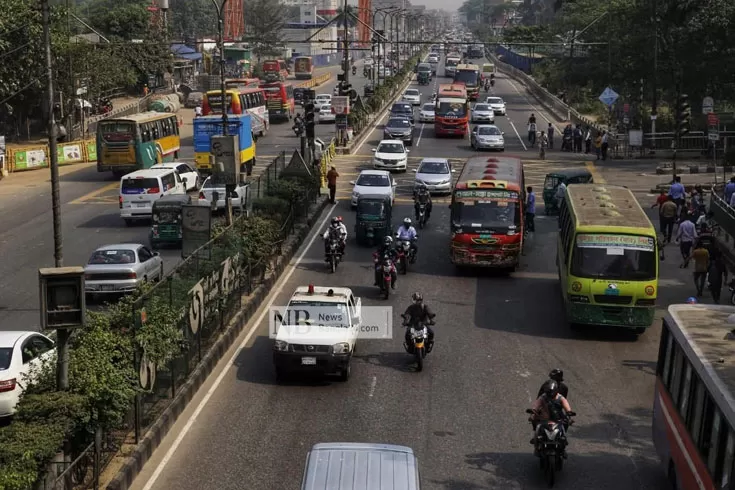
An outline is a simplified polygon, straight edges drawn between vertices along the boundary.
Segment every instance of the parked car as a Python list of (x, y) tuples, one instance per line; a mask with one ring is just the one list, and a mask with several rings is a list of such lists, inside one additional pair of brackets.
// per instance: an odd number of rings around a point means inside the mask
[[(226, 206), (225, 196), (226, 190), (224, 186), (220, 187), (214, 184), (211, 175), (204, 182), (199, 192), (199, 201), (205, 201), (207, 205), (211, 205), (214, 198), (214, 193), (217, 192), (217, 198), (215, 210), (224, 210)], [(247, 198), (249, 190), (249, 186), (242, 183), (235, 187), (233, 194), (230, 198), (233, 210), (236, 212), (247, 203)]]
[(43, 363), (52, 361), (56, 354), (56, 347), (54, 342), (46, 336), (34, 331), (0, 331), (0, 418), (12, 416), (16, 411), (16, 406), (26, 386), (39, 373)]
[(480, 122), (493, 123), (495, 115), (493, 108), (489, 104), (483, 103), (477, 103), (473, 108), (471, 113), (472, 117), (472, 122)]
[(386, 124), (383, 131), (384, 139), (397, 140), (402, 140), (407, 146), (412, 146), (414, 141), (413, 132), (413, 126), (408, 118), (400, 117), (391, 117)]
[(406, 171), (407, 167), (407, 160), (409, 151), (405, 146), (403, 142), (399, 140), (382, 140), (376, 149), (373, 149), (374, 154), (373, 165), (375, 169), (380, 169)]
[(415, 187), (420, 184), (424, 184), (431, 193), (451, 193), (452, 187), (452, 175), (454, 172), (448, 160), (444, 158), (424, 158), (416, 170)]
[(200, 178), (196, 169), (196, 165), (178, 161), (172, 162), (156, 164), (149, 167), (152, 169), (173, 169), (179, 174), (187, 192), (189, 191), (198, 190), (200, 183)]
[(479, 125), (474, 127), (471, 133), (471, 147), (476, 150), (485, 149), (490, 149), (504, 151), (504, 134), (497, 126), (491, 125)]
[(157, 252), (153, 252), (145, 245), (133, 243), (122, 243), (102, 246), (94, 251), (84, 268), (85, 274), (85, 293), (92, 295), (99, 295), (124, 294), (133, 292), (142, 284), (146, 282), (156, 282), (162, 279), (164, 274), (163, 260)]
[(318, 120), (319, 124), (329, 122), (334, 123), (336, 120), (336, 116), (333, 111), (331, 104), (324, 104), (319, 107)]
[(362, 195), (382, 195), (390, 197), (391, 203), (394, 204), (395, 192), (397, 184), (392, 178), (389, 171), (382, 170), (362, 170), (356, 181), (349, 182), (353, 187), (351, 202), (353, 208), (357, 206), (358, 198)]
[(421, 108), (419, 114), (419, 121), (424, 122), (433, 123), (435, 118), (435, 104), (431, 103), (425, 103)]
[(506, 115), (506, 104), (502, 98), (498, 97), (490, 96), (492, 97), (487, 97), (485, 103), (490, 105), (493, 110), (495, 115)]

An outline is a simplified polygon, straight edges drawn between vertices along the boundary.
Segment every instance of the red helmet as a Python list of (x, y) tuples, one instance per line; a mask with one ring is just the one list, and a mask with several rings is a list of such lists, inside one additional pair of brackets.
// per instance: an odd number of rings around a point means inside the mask
[(338, 222), (342, 223), (343, 222), (343, 218), (340, 216), (337, 217)]

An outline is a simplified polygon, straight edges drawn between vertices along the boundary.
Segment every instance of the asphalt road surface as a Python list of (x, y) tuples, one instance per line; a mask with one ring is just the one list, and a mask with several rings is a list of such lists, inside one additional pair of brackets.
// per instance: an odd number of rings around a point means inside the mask
[[(448, 260), (449, 210), (439, 199), (427, 228), (420, 233), (418, 262), (397, 283), (397, 292), (385, 302), (373, 285), (371, 251), (350, 241), (345, 259), (334, 275), (328, 273), (319, 236), (330, 216), (341, 215), (352, 232), (355, 217), (349, 208), (349, 181), (370, 164), (370, 148), (380, 139), (379, 127), (353, 155), (335, 160), (341, 175), (340, 202), (323, 213), (319, 226), (272, 293), (272, 305), (284, 305), (297, 285), (349, 286), (367, 306), (392, 306), (394, 323), (410, 301), (411, 292), (420, 291), (437, 314), (436, 345), (421, 373), (414, 372), (411, 360), (402, 347), (403, 332), (397, 327), (391, 340), (362, 340), (353, 361), (352, 379), (345, 383), (330, 379), (296, 381), (277, 385), (272, 364), (272, 341), (268, 337), (267, 313), (255, 318), (187, 408), (134, 483), (134, 490), (183, 489), (296, 489), (300, 486), (306, 453), (313, 444), (321, 442), (367, 442), (400, 444), (412, 447), (418, 455), (423, 489), (546, 489), (530, 444), (531, 430), (525, 412), (551, 368), (562, 368), (570, 388), (570, 403), (579, 416), (570, 432), (569, 459), (556, 484), (560, 489), (666, 489), (651, 441), (651, 420), (655, 365), (660, 333), (659, 321), (641, 337), (606, 329), (573, 334), (565, 321), (554, 260), (557, 221), (540, 217), (520, 268), (508, 277), (485, 272), (460, 276)], [(494, 91), (508, 102), (508, 117), (498, 117), (497, 123), (506, 134), (507, 152), (526, 159), (526, 176), (532, 186), (541, 186), (545, 172), (558, 166), (585, 165), (598, 172), (583, 156), (552, 154), (546, 162), (539, 162), (514, 133), (537, 109), (501, 75)], [(416, 125), (419, 137), (410, 156), (414, 158), (444, 156), (458, 162), (472, 154), (467, 140), (435, 139), (431, 127)], [(684, 301), (692, 292), (690, 277), (671, 259), (662, 263), (660, 305)], [(408, 198), (411, 172), (397, 176), (401, 182), (394, 224), (413, 211)], [(612, 178), (624, 182), (626, 171), (595, 173), (599, 179)], [(433, 86), (419, 88), (427, 98)], [(641, 176), (630, 175), (631, 182), (640, 182)]]

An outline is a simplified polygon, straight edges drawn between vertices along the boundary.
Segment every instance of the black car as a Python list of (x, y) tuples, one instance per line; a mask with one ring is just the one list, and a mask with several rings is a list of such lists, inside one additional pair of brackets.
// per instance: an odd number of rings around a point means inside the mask
[(413, 109), (410, 103), (401, 102), (397, 103), (394, 103), (391, 109), (390, 117), (408, 118), (413, 125), (414, 121), (414, 116)]
[(383, 139), (403, 141), (405, 145), (412, 146), (414, 138), (413, 135), (413, 127), (411, 122), (405, 117), (391, 117), (386, 124), (384, 128), (384, 134)]

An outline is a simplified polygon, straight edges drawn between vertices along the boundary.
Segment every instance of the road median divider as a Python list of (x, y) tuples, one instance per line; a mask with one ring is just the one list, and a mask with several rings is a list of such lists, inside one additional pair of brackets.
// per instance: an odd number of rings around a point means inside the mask
[(314, 77), (313, 79), (302, 82), (295, 85), (296, 88), (311, 88), (319, 86), (327, 82), (331, 79), (332, 75), (331, 73), (327, 73)]

